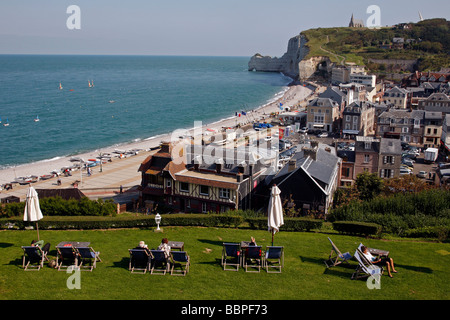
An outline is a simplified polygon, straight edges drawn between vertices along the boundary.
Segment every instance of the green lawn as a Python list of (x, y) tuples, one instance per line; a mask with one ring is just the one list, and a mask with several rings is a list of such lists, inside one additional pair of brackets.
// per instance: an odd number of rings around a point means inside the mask
[[(38, 272), (26, 272), (21, 268), (22, 256), (21, 245), (28, 245), (36, 235), (36, 231), (0, 231), (0, 297), (5, 300), (30, 299), (42, 299), (71, 300), (76, 299), (117, 300), (165, 299), (172, 300), (234, 300), (245, 299), (266, 300), (327, 299), (362, 300), (397, 299), (449, 299), (450, 269), (450, 245), (446, 243), (423, 242), (402, 240), (376, 240), (341, 235), (333, 233), (281, 232), (275, 235), (275, 245), (283, 245), (285, 249), (285, 267), (282, 274), (252, 273), (223, 271), (220, 264), (222, 242), (238, 242), (254, 236), (260, 245), (270, 245), (271, 237), (269, 232), (244, 229), (183, 227), (164, 227), (163, 233), (156, 233), (151, 230), (131, 229), (88, 231), (40, 231), (41, 239), (51, 243), (50, 259), (56, 256), (55, 245), (64, 240), (89, 241), (96, 250), (100, 251), (102, 260), (94, 271), (81, 273), (81, 289), (69, 290), (65, 284), (70, 274), (45, 267)], [(190, 273), (185, 277), (133, 274), (128, 271), (128, 249), (136, 246), (141, 239), (152, 247), (157, 247), (162, 237), (185, 242), (185, 249), (191, 257), (192, 262)], [(353, 252), (360, 242), (370, 247), (389, 250), (399, 273), (392, 278), (382, 275), (380, 290), (368, 290), (365, 280), (351, 280), (350, 277), (356, 265), (354, 260), (348, 265), (326, 269), (323, 260), (328, 257), (330, 246), (326, 236), (331, 237), (340, 250)]]

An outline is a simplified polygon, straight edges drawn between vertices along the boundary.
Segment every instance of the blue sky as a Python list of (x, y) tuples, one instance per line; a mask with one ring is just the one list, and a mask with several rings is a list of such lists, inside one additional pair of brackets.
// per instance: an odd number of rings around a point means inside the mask
[[(3, 0), (0, 4), (0, 54), (113, 54), (250, 56), (257, 52), (265, 55), (280, 56), (286, 51), (288, 39), (309, 28), (347, 26), (352, 14), (365, 22), (370, 17), (366, 12), (368, 5), (379, 5), (381, 12), (381, 26), (390, 25), (402, 22), (418, 22), (419, 10), (424, 18), (450, 18), (449, 1), (445, 0), (426, 1), (422, 0), (372, 0), (368, 1), (344, 0), (220, 0), (83, 0), (21, 0), (7, 1)], [(69, 30), (66, 26), (66, 20), (71, 16), (65, 12), (70, 5), (78, 5), (81, 10), (81, 30)]]

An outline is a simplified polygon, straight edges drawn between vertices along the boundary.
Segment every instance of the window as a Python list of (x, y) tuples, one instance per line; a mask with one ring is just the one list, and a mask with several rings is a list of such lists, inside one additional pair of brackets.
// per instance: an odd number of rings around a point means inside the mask
[(402, 127), (402, 133), (408, 133), (408, 127)]
[(209, 196), (209, 188), (208, 186), (200, 185), (200, 194), (203, 195)]
[(167, 180), (166, 183), (166, 187), (169, 188), (171, 187), (171, 180)]
[(180, 191), (183, 192), (189, 192), (189, 184), (184, 182), (180, 182)]
[(346, 115), (346, 121), (349, 122), (351, 121), (351, 116), (350, 115)]
[(367, 163), (370, 161), (370, 155), (366, 154), (364, 156), (364, 162)]
[(317, 123), (324, 123), (324, 116), (322, 115), (314, 115), (314, 122)]
[(202, 213), (207, 213), (207, 203), (203, 202), (202, 203)]
[(220, 188), (219, 191), (219, 197), (223, 199), (229, 199), (230, 197), (230, 189), (226, 189)]

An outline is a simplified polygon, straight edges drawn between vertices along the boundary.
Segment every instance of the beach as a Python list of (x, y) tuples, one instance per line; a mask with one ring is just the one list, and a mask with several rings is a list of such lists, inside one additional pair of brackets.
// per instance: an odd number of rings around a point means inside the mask
[[(162, 141), (170, 141), (173, 133), (166, 133), (151, 138), (116, 146), (94, 150), (75, 156), (85, 160), (94, 159), (101, 153), (108, 153), (114, 156), (111, 161), (102, 165), (102, 173), (98, 165), (93, 168), (93, 175), (85, 178), (85, 184), (80, 186), (80, 190), (85, 189), (118, 188), (121, 184), (125, 187), (131, 187), (140, 180), (139, 164), (155, 150)], [(239, 126), (255, 121), (267, 120), (270, 114), (274, 112), (281, 112), (279, 105), (288, 106), (294, 109), (309, 98), (314, 91), (301, 85), (288, 86), (285, 92), (274, 100), (254, 110), (247, 112), (247, 115), (236, 116), (232, 115), (228, 118), (208, 124), (202, 124), (202, 131), (206, 130), (219, 132), (224, 128)], [(54, 159), (36, 162), (0, 170), (0, 185), (10, 183), (19, 177), (48, 175), (54, 170), (60, 171), (61, 167), (71, 167), (74, 163), (70, 161), (70, 157), (62, 157)], [(61, 176), (62, 184), (57, 186), (56, 178), (40, 181), (33, 184), (36, 188), (44, 188), (38, 185), (45, 185), (45, 188), (59, 188), (66, 187), (77, 179), (82, 180), (85, 174), (80, 175), (79, 171), (74, 171), (73, 176), (69, 177)], [(0, 199), (14, 194), (22, 199), (26, 187), (15, 183), (12, 190), (1, 190)], [(102, 177), (103, 173), (123, 170), (128, 167), (128, 173), (117, 174), (115, 179), (113, 174), (108, 181)], [(139, 150), (138, 154), (120, 158), (120, 153), (115, 153), (116, 150)], [(192, 134), (193, 128), (188, 130)], [(92, 181), (89, 185), (87, 181)]]

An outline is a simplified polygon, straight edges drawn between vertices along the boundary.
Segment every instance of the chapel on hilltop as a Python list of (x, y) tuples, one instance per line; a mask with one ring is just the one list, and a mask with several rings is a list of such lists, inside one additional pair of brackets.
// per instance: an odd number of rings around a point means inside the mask
[(349, 25), (349, 27), (360, 28), (361, 28), (365, 27), (364, 22), (362, 20), (358, 19), (354, 19), (354, 17), (352, 13), (351, 19)]

